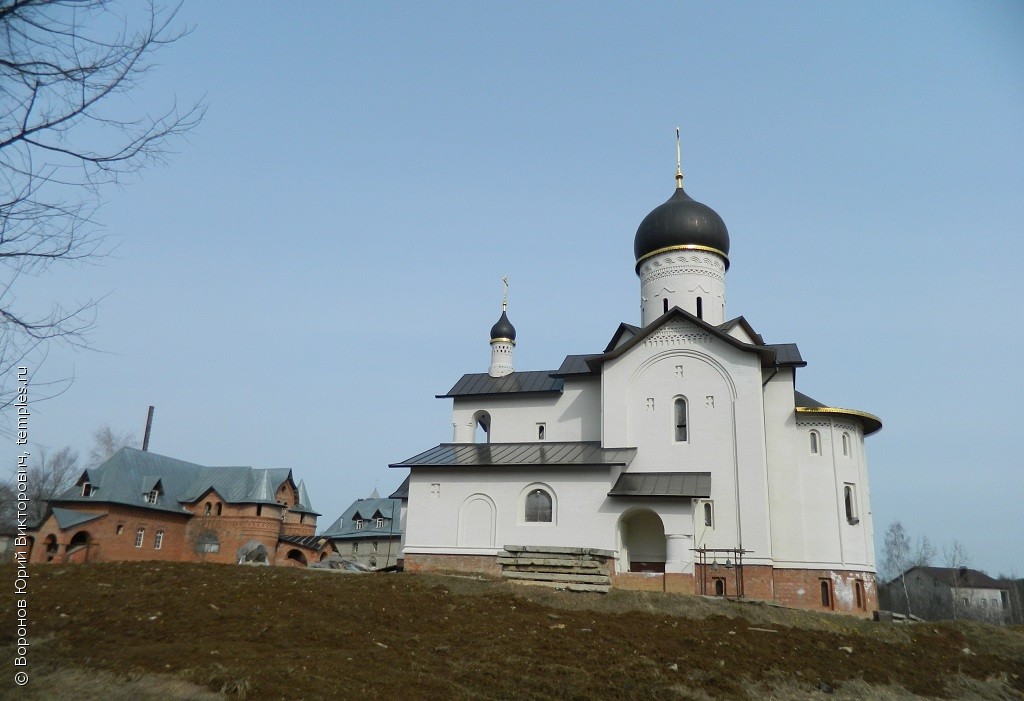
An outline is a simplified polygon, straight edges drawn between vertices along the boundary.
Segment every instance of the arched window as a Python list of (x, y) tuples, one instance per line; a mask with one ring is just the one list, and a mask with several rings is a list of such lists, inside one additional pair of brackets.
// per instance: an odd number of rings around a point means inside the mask
[(832, 604), (831, 585), (830, 580), (822, 579), (820, 582), (821, 605), (826, 608), (831, 608)]
[(663, 313), (667, 313), (669, 308), (669, 303), (667, 298), (663, 298)]
[(701, 297), (697, 297), (696, 302), (696, 309), (698, 319), (703, 319), (703, 303)]
[(725, 578), (716, 577), (714, 580), (715, 596), (725, 596), (726, 590)]
[(222, 503), (218, 503), (216, 507), (216, 515), (218, 516), (222, 515), (222, 511), (223, 505)]
[(844, 456), (850, 456), (850, 437), (848, 433), (842, 433), (842, 448)]
[(713, 507), (711, 502), (704, 502), (704, 523), (706, 527), (713, 527)]
[(817, 431), (812, 430), (809, 434), (810, 446), (811, 453), (817, 455), (821, 453), (821, 448), (820, 437)]
[(860, 580), (855, 580), (855, 591), (856, 605), (858, 609), (865, 609), (866, 605), (863, 582)]
[(486, 411), (480, 411), (475, 414), (473, 420), (475, 433), (474, 438), (475, 443), (490, 443), (491, 417)]
[(686, 399), (680, 397), (675, 400), (674, 407), (675, 441), (680, 442), (684, 442), (688, 440), (687, 412), (687, 404)]
[(525, 522), (544, 522), (548, 523), (552, 522), (552, 500), (551, 495), (544, 490), (539, 488), (533, 490), (527, 495), (525, 503)]
[(211, 513), (212, 507), (210, 502), (206, 502), (204, 508), (204, 515), (208, 517)]
[(859, 523), (859, 518), (857, 517), (854, 490), (853, 486), (848, 484), (844, 486), (844, 501), (847, 521), (852, 525)]
[(220, 546), (219, 539), (215, 533), (211, 531), (207, 531), (200, 536), (197, 541), (197, 551), (201, 553), (215, 553), (219, 552)]

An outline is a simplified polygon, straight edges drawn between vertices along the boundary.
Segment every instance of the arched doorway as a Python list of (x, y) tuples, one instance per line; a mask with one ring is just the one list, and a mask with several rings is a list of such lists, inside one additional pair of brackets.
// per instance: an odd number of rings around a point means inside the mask
[(286, 558), (290, 561), (304, 567), (307, 566), (307, 559), (301, 551), (297, 549), (293, 549), (288, 551)]
[(642, 508), (627, 512), (620, 518), (619, 525), (620, 561), (619, 566), (621, 571), (636, 572), (664, 572), (666, 560), (666, 540), (663, 522), (655, 512), (649, 509)]
[(69, 543), (66, 549), (65, 561), (79, 563), (84, 563), (88, 561), (91, 538), (89, 533), (83, 530), (74, 534)]
[(58, 549), (58, 543), (55, 535), (50, 534), (43, 541), (45, 557), (45, 562), (52, 562), (56, 556)]

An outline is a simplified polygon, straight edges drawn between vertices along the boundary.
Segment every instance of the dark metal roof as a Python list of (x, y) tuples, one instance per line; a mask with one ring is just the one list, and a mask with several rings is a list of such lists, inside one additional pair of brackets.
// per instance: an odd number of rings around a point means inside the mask
[(301, 536), (283, 535), (279, 537), (279, 541), (315, 550), (319, 549), (321, 536)]
[(535, 442), (531, 443), (442, 444), (404, 461), (389, 465), (389, 467), (490, 467), (535, 466), (562, 467), (567, 466), (628, 466), (636, 453), (637, 448), (602, 448), (599, 442)]
[(668, 200), (651, 211), (638, 226), (634, 241), (634, 254), (638, 265), (646, 256), (664, 249), (680, 246), (702, 246), (718, 251), (727, 259), (730, 243), (727, 227), (719, 214), (706, 205), (694, 200), (679, 186)]
[(633, 473), (623, 472), (607, 496), (654, 497), (673, 497), (706, 498), (710, 496), (711, 472), (657, 472)]
[(495, 378), (486, 373), (465, 374), (446, 394), (435, 395), (439, 398), (450, 398), (468, 396), (502, 395), (524, 393), (561, 393), (564, 384), (562, 379), (551, 377), (551, 371), (527, 371), (523, 372), (514, 372), (504, 376)]
[(401, 500), (408, 500), (409, 494), (409, 485), (411, 476), (407, 476), (395, 492), (391, 494), (389, 498)]
[(1004, 584), (980, 571), (968, 568), (949, 568), (922, 566), (910, 568), (906, 574), (916, 570), (924, 573), (936, 580), (955, 588), (1004, 589), (1009, 588)]
[(505, 311), (503, 310), (500, 319), (491, 327), (490, 336), (491, 340), (500, 339), (508, 339), (514, 342), (516, 338), (516, 330), (509, 320)]
[(745, 318), (742, 315), (733, 319), (720, 324), (717, 328), (727, 333), (737, 326), (740, 326), (745, 332), (752, 339), (753, 343), (760, 345), (765, 345), (763, 337), (757, 333)]
[(803, 367), (807, 365), (807, 362), (803, 360), (797, 345), (793, 343), (787, 343), (785, 344), (768, 344), (766, 347), (775, 351), (775, 364), (782, 366), (788, 366)]
[(717, 326), (712, 325), (683, 309), (674, 307), (642, 329), (636, 335), (621, 343), (616, 340), (623, 332), (625, 325), (621, 324), (604, 354), (589, 357), (586, 362), (595, 372), (599, 372), (603, 363), (623, 355), (674, 318), (680, 318), (693, 324), (730, 345), (741, 350), (757, 353), (760, 357), (763, 365), (771, 367), (775, 360), (775, 350), (765, 346), (747, 343), (732, 336)]
[(592, 370), (587, 364), (588, 359), (599, 357), (599, 354), (567, 355), (560, 366), (556, 371), (549, 373), (551, 377), (556, 378), (577, 375), (590, 375), (594, 374)]

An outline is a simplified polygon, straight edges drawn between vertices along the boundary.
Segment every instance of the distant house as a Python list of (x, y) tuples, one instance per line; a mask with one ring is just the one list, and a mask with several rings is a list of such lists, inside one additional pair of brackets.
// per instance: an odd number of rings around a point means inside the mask
[(374, 569), (383, 569), (397, 564), (400, 556), (402, 531), (401, 520), (403, 501), (399, 498), (381, 498), (375, 489), (368, 498), (358, 499), (319, 537), (326, 539), (335, 552), (343, 559)]
[(928, 620), (955, 619), (971, 619), (1003, 624), (1010, 617), (1010, 599), (1008, 587), (982, 572), (964, 567), (948, 568), (917, 566), (908, 570), (902, 575), (881, 586), (879, 592), (881, 608), (904, 614), (912, 614)]
[(291, 469), (259, 469), (248, 467), (207, 467), (132, 448), (123, 448), (97, 468), (84, 470), (74, 486), (52, 502), (43, 521), (34, 528), (25, 551), (29, 563), (46, 563), (156, 560), (234, 563), (242, 561), (305, 566), (327, 554), (314, 535), (319, 514), (312, 509), (304, 482), (295, 483)]

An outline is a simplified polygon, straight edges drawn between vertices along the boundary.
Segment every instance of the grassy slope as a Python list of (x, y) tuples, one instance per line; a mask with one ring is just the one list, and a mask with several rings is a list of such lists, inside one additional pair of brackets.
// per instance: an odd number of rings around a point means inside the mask
[[(1024, 630), (973, 624), (928, 624), (889, 626), (843, 617), (695, 597), (618, 592), (606, 596), (574, 594), (468, 578), (401, 574), (351, 575), (290, 569), (154, 563), (33, 567), (30, 582), (31, 685), (16, 692), (9, 678), (0, 680), (0, 698), (144, 699), (149, 692), (126, 690), (126, 684), (161, 689), (148, 698), (214, 698), (200, 689), (258, 699), (327, 699), (351, 696), (378, 698), (765, 698), (912, 698), (918, 695), (1024, 700)], [(0, 644), (11, 651), (14, 640), (14, 595), (0, 596)], [(0, 577), (13, 582), (14, 569), (0, 567)], [(837, 692), (828, 696), (817, 689), (827, 684)]]

